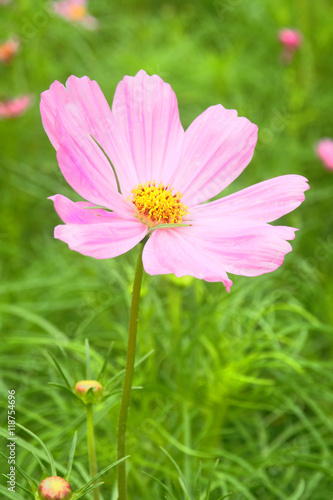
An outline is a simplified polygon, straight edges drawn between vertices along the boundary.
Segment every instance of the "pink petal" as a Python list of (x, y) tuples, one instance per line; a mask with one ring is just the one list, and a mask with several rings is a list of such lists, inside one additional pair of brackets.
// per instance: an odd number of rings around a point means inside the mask
[(198, 117), (194, 121), (186, 131), (182, 153), (176, 176), (171, 181), (175, 188), (184, 194), (184, 203), (188, 205), (195, 205), (212, 198), (218, 194), (236, 178), (240, 175), (252, 158), (257, 138), (257, 126), (251, 123), (248, 119), (237, 116), (236, 110), (226, 110), (221, 104), (209, 108)]
[(242, 219), (251, 219), (256, 221), (269, 222), (273, 221), (290, 212), (300, 205), (305, 198), (304, 193), (310, 187), (307, 183), (307, 179), (298, 175), (284, 175), (259, 183), (235, 193), (210, 203), (194, 207), (190, 209), (190, 217), (204, 219), (218, 219), (224, 216), (236, 216)]
[(173, 173), (176, 172), (182, 145), (184, 133), (179, 117), (177, 99), (171, 87), (156, 75), (149, 76), (142, 70), (134, 77), (125, 76), (118, 85), (114, 97), (112, 110), (122, 133), (128, 142), (135, 166), (137, 175), (137, 183), (156, 180), (154, 181), (168, 184)]
[(294, 238), (295, 229), (283, 226), (272, 226), (262, 223), (257, 223), (247, 220), (239, 220), (231, 218), (222, 218), (218, 221), (193, 221), (192, 226), (184, 228), (162, 229), (154, 231), (146, 244), (143, 255), (143, 260), (145, 271), (151, 275), (173, 273), (178, 277), (188, 275), (208, 281), (222, 281), (229, 292), (232, 283), (226, 273), (231, 273), (246, 276), (256, 276), (273, 271), (283, 263), (284, 255), (292, 250), (291, 245), (285, 240)]
[(192, 230), (189, 236), (193, 243), (198, 242), (200, 247), (211, 253), (222, 268), (227, 272), (247, 276), (256, 276), (276, 270), (283, 263), (284, 255), (292, 250), (291, 246), (286, 240), (294, 239), (296, 229), (285, 226), (272, 226), (266, 223), (231, 217), (222, 217), (218, 220), (198, 220), (193, 222)]
[(160, 229), (153, 232), (145, 246), (143, 253), (143, 265), (147, 273), (152, 275), (173, 273), (178, 277), (189, 275), (212, 282), (223, 282), (229, 292), (232, 284), (225, 271), (215, 259), (213, 255), (202, 246), (199, 241), (191, 237), (192, 227), (185, 228), (165, 229)]
[(84, 224), (72, 224), (60, 225), (55, 228), (54, 237), (63, 241), (68, 244), (69, 248), (85, 255), (99, 259), (103, 259), (115, 257), (126, 252), (132, 248), (144, 238), (147, 232), (147, 226), (136, 220), (113, 219), (110, 223)]
[(54, 203), (55, 210), (64, 223), (69, 224), (87, 224), (110, 223), (110, 219), (119, 218), (119, 215), (114, 212), (109, 212), (102, 209), (91, 208), (95, 206), (88, 202), (74, 202), (62, 195), (58, 194), (53, 196), (49, 197)]
[(78, 194), (92, 203), (106, 207), (121, 213), (133, 213), (134, 210), (130, 203), (127, 203), (125, 198), (117, 192), (113, 173), (110, 165), (105, 156), (88, 134), (83, 141), (79, 134), (73, 134), (73, 137), (62, 135), (61, 144), (58, 150), (57, 155), (59, 166), (66, 180)]
[[(129, 146), (124, 138), (105, 98), (98, 84), (87, 77), (79, 78), (72, 76), (66, 81), (66, 88), (58, 82), (54, 82), (48, 91), (43, 92), (41, 98), (41, 110), (43, 125), (54, 147), (58, 150), (62, 136), (70, 136), (81, 142), (83, 148), (91, 145), (90, 134), (94, 137), (103, 148), (109, 157), (117, 173), (122, 191), (126, 197), (138, 182)], [(100, 149), (97, 145), (93, 145), (95, 149)], [(109, 163), (107, 169), (110, 170)]]
[(59, 144), (57, 137), (55, 120), (56, 116), (58, 110), (63, 108), (67, 101), (67, 93), (65, 88), (60, 82), (56, 81), (51, 85), (49, 90), (42, 93), (41, 96), (40, 109), (42, 120), (43, 126), (52, 144), (57, 151)]

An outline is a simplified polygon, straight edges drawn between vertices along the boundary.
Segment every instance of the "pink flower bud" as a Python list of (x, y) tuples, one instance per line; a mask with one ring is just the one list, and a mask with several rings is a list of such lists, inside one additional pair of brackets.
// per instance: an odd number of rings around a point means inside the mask
[(302, 43), (303, 39), (301, 33), (297, 30), (285, 28), (285, 29), (280, 30), (278, 36), (281, 43), (285, 46), (289, 48), (296, 49), (300, 47)]
[(288, 64), (291, 62), (295, 52), (302, 44), (303, 40), (302, 34), (298, 30), (286, 28), (278, 31), (278, 39), (282, 44), (284, 48), (283, 52), (281, 57), (283, 62)]
[(325, 138), (318, 142), (317, 146), (316, 147), (316, 151), (317, 155), (327, 169), (332, 170), (333, 170), (333, 140), (328, 138)]
[(103, 389), (101, 384), (97, 381), (93, 380), (83, 380), (78, 382), (75, 386), (75, 391), (76, 395), (86, 403), (97, 403), (101, 398)]
[(64, 479), (60, 477), (56, 476), (52, 476), (43, 480), (40, 484), (38, 489), (40, 498), (42, 500), (69, 500), (72, 495), (72, 490), (70, 484)]

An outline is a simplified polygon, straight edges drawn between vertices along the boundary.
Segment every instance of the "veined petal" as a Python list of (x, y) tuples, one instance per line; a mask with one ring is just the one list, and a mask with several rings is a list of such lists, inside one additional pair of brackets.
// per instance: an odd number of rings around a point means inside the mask
[(148, 240), (143, 253), (143, 260), (145, 271), (151, 275), (173, 273), (178, 277), (188, 275), (208, 281), (222, 281), (229, 292), (232, 284), (226, 273), (231, 273), (246, 276), (256, 276), (273, 271), (283, 263), (284, 255), (292, 250), (291, 246), (286, 240), (293, 239), (296, 229), (284, 226), (272, 226), (268, 224), (230, 218), (221, 218), (220, 221), (193, 221), (192, 226), (181, 228), (156, 230)]
[(57, 110), (62, 109), (65, 105), (68, 100), (68, 95), (65, 88), (59, 81), (56, 81), (51, 85), (49, 90), (43, 92), (41, 95), (40, 109), (42, 121), (43, 126), (54, 148), (57, 150), (59, 146), (56, 129), (56, 118)]
[(119, 215), (114, 212), (109, 212), (105, 210), (97, 208), (93, 208), (94, 204), (87, 202), (74, 202), (62, 195), (59, 194), (49, 197), (54, 203), (54, 208), (64, 223), (69, 224), (88, 224), (109, 223), (115, 218), (119, 219)]
[(177, 99), (171, 87), (156, 75), (149, 76), (142, 70), (134, 77), (125, 76), (123, 80), (118, 84), (113, 101), (112, 110), (122, 134), (127, 139), (136, 169), (137, 180), (136, 185), (140, 182), (152, 181), (161, 182), (167, 186), (174, 172), (176, 172), (182, 146), (184, 133), (179, 117)]
[(300, 205), (305, 198), (304, 193), (309, 187), (306, 178), (298, 175), (284, 175), (254, 185), (235, 193), (215, 201), (191, 208), (190, 212), (192, 217), (203, 219), (218, 219), (224, 216), (236, 216), (242, 219), (248, 219), (265, 222), (271, 222), (290, 212)]
[[(87, 77), (78, 78), (72, 75), (67, 81), (65, 87), (58, 82), (54, 82), (48, 91), (43, 92), (41, 96), (41, 114), (44, 127), (55, 149), (59, 148), (63, 135), (66, 138), (70, 136), (81, 142), (83, 148), (89, 146), (91, 135), (101, 145), (115, 167), (122, 191), (126, 197), (137, 183), (135, 170), (129, 146), (126, 141), (97, 82), (91, 80)], [(112, 182), (116, 185), (114, 174), (111, 170)]]
[(196, 205), (208, 200), (217, 195), (235, 179), (240, 175), (252, 158), (257, 140), (257, 127), (246, 118), (238, 117), (236, 110), (227, 110), (221, 104), (209, 108), (196, 118), (186, 131), (180, 162), (176, 174), (170, 183), (184, 194), (184, 202), (188, 205)]
[(60, 225), (55, 228), (54, 237), (63, 241), (68, 244), (69, 248), (85, 255), (99, 259), (103, 259), (115, 257), (128, 251), (132, 248), (144, 238), (147, 232), (147, 226), (136, 220), (112, 219), (110, 223), (100, 224), (101, 223), (93, 224), (72, 224)]
[(195, 241), (199, 242), (198, 246), (213, 256), (226, 272), (247, 276), (256, 276), (276, 270), (283, 262), (285, 254), (289, 253), (292, 249), (291, 245), (286, 240), (293, 240), (297, 229), (285, 226), (273, 226), (266, 223), (231, 217), (222, 217), (218, 220), (200, 220), (194, 221), (188, 236), (194, 246)]
[(116, 187), (111, 166), (103, 153), (90, 136), (86, 136), (83, 143), (81, 135), (73, 136), (73, 137), (62, 135), (60, 145), (57, 154), (57, 159), (61, 170), (66, 180), (77, 193), (81, 196), (94, 204), (103, 206), (119, 213), (133, 213), (133, 208), (131, 204), (127, 203), (125, 197), (119, 194)]
[(178, 277), (189, 275), (212, 282), (223, 282), (229, 293), (232, 282), (228, 277), (220, 262), (216, 260), (213, 254), (205, 249), (196, 239), (191, 238), (191, 226), (186, 228), (164, 229), (160, 229), (153, 232), (144, 248), (143, 255), (143, 265), (147, 273), (152, 275), (173, 273)]

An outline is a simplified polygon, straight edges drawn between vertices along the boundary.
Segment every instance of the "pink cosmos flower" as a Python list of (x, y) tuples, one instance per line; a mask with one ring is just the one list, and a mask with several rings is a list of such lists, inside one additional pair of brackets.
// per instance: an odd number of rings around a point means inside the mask
[(301, 45), (303, 41), (302, 35), (299, 31), (294, 29), (284, 28), (278, 32), (278, 40), (282, 43), (283, 47), (283, 52), (281, 56), (282, 62), (289, 64), (292, 60), (295, 52)]
[(11, 38), (6, 41), (0, 44), (0, 61), (4, 63), (8, 63), (14, 56), (18, 51), (19, 50), (20, 42), (15, 38)]
[(17, 117), (21, 115), (28, 109), (31, 104), (31, 97), (27, 95), (19, 97), (10, 100), (0, 101), (0, 118), (13, 118)]
[(61, 16), (71, 21), (80, 23), (87, 28), (92, 30), (97, 28), (98, 24), (97, 19), (92, 16), (88, 15), (87, 10), (87, 0), (61, 0), (53, 3), (54, 11)]
[(41, 114), (44, 127), (56, 151), (60, 168), (66, 180), (86, 201), (75, 203), (60, 194), (51, 197), (57, 212), (64, 223), (55, 227), (55, 237), (67, 243), (72, 250), (100, 259), (115, 257), (128, 251), (144, 238), (148, 236), (143, 253), (143, 266), (150, 275), (174, 273), (178, 277), (187, 275), (213, 282), (223, 282), (229, 292), (232, 282), (226, 273), (254, 276), (273, 271), (281, 265), (285, 254), (293, 250), (287, 240), (293, 239), (296, 229), (284, 226), (273, 226), (268, 223), (295, 209), (304, 199), (304, 192), (308, 187), (306, 178), (296, 175), (286, 175), (265, 181), (226, 197), (207, 203), (240, 175), (252, 158), (257, 138), (257, 125), (220, 105), (212, 106), (198, 116), (185, 132), (180, 122), (176, 97), (171, 87), (156, 75), (150, 77), (142, 70), (134, 77), (126, 76), (117, 86), (111, 111), (98, 84), (87, 77), (79, 78), (72, 76), (67, 80), (66, 87), (56, 81), (41, 96)]
[(317, 146), (316, 147), (316, 151), (317, 155), (323, 163), (326, 168), (332, 170), (333, 170), (333, 140), (328, 138), (325, 138), (318, 142)]

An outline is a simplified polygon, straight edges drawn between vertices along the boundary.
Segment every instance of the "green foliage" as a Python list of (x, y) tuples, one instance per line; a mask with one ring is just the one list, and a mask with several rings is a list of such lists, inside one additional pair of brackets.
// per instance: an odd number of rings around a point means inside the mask
[[(314, 156), (314, 143), (322, 137), (333, 136), (332, 53), (333, 34), (331, 25), (333, 7), (330, 1), (253, 0), (179, 1), (128, 0), (124, 2), (90, 1), (91, 11), (100, 21), (100, 29), (92, 33), (50, 14), (46, 2), (19, 0), (1, 8), (1, 36), (19, 34), (23, 45), (16, 59), (0, 69), (1, 97), (31, 92), (35, 97), (34, 105), (20, 118), (0, 122), (1, 147), (0, 312), (1, 339), (0, 388), (5, 404), (0, 433), (6, 456), (6, 391), (16, 390), (16, 421), (36, 434), (52, 453), (57, 471), (65, 476), (70, 442), (77, 429), (78, 439), (71, 480), (76, 490), (89, 480), (87, 457), (85, 409), (70, 394), (74, 381), (86, 378), (86, 337), (90, 345), (91, 374), (101, 373), (109, 382), (110, 396), (94, 408), (99, 467), (106, 470), (115, 459), (117, 419), (125, 358), (130, 295), (137, 249), (113, 260), (98, 261), (70, 251), (64, 243), (53, 239), (52, 233), (59, 220), (47, 197), (57, 192), (78, 200), (59, 172), (54, 151), (42, 129), (38, 107), (39, 94), (56, 79), (62, 82), (71, 74), (97, 79), (110, 104), (116, 85), (124, 74), (134, 75), (141, 67), (166, 79), (176, 91), (184, 127), (209, 106), (220, 103), (259, 124), (259, 143), (250, 166), (225, 192), (230, 192), (278, 175), (293, 173), (308, 176), (311, 188), (303, 205), (280, 222), (300, 229), (282, 267), (274, 273), (256, 278), (233, 277), (234, 285), (228, 295), (222, 285), (169, 276), (144, 277), (137, 347), (137, 363), (128, 428), (128, 478), (131, 500), (169, 499), (214, 500), (227, 497), (233, 500), (331, 500), (333, 487), (332, 432), (333, 373), (331, 367), (333, 344), (332, 312), (333, 288), (331, 276), (333, 248), (331, 206), (333, 177)], [(17, 426), (17, 464), (31, 479), (40, 480), (39, 462), (49, 464), (46, 450)], [(304, 35), (304, 44), (289, 67), (281, 66), (276, 31), (285, 26), (297, 27)], [(101, 489), (104, 500), (116, 500), (116, 474), (113, 468), (103, 478)], [(0, 486), (1, 495), (19, 500), (28, 498), (24, 491), (10, 494), (4, 477)], [(64, 385), (68, 392), (49, 385)]]

